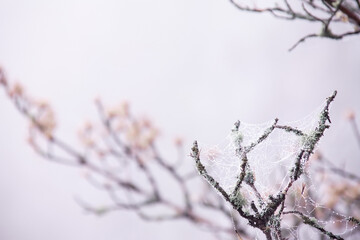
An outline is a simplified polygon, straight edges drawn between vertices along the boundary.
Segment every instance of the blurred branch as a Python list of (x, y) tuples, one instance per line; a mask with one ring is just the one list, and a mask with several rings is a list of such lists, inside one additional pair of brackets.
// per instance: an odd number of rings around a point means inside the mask
[(350, 112), (348, 116), (348, 118), (351, 124), (352, 128), (353, 131), (358, 145), (360, 148), (360, 131), (355, 118), (355, 114), (352, 112)]
[(352, 180), (360, 183), (360, 176), (357, 175), (347, 171), (334, 165), (333, 163), (320, 154), (319, 155), (321, 156), (318, 156), (318, 160), (322, 162), (322, 168), (323, 170), (325, 165), (327, 169), (328, 169), (335, 174), (343, 177), (344, 178)]
[[(262, 13), (269, 13), (276, 18), (287, 20), (301, 20), (316, 23), (320, 23), (322, 27), (320, 33), (314, 33), (308, 34), (297, 41), (288, 51), (292, 51), (301, 43), (310, 38), (327, 38), (337, 40), (343, 39), (345, 37), (353, 35), (358, 35), (360, 32), (360, 5), (358, 0), (354, 1), (346, 0), (301, 0), (289, 2), (289, 0), (277, 1), (272, 5), (266, 1), (262, 2), (263, 7), (257, 7), (255, 1), (248, 1), (230, 0), (231, 3), (238, 9), (245, 12)], [(344, 30), (339, 33), (333, 33), (330, 27), (331, 24), (335, 24), (341, 26), (345, 26), (346, 29), (353, 29), (352, 31)], [(254, 7), (249, 7), (250, 3), (254, 5)]]
[[(215, 208), (209, 205), (203, 205), (204, 199), (194, 200), (187, 183), (195, 174), (182, 174), (177, 166), (180, 162), (174, 165), (162, 157), (156, 146), (157, 131), (150, 121), (133, 116), (130, 112), (127, 104), (122, 104), (118, 108), (107, 111), (100, 100), (95, 101), (101, 121), (101, 125), (98, 129), (88, 123), (80, 133), (80, 138), (84, 146), (78, 149), (57, 137), (55, 115), (49, 104), (45, 102), (38, 102), (27, 95), (21, 85), (17, 84), (11, 85), (8, 81), (2, 69), (0, 69), (0, 84), (16, 108), (30, 123), (29, 131), (30, 135), (29, 140), (31, 147), (42, 157), (51, 161), (87, 170), (87, 181), (97, 189), (106, 192), (113, 204), (101, 207), (93, 207), (81, 200), (76, 199), (79, 204), (88, 212), (101, 215), (112, 211), (123, 210), (130, 210), (137, 214), (141, 219), (148, 221), (163, 221), (183, 219), (201, 227), (205, 227), (216, 236), (221, 233), (235, 238), (231, 216), (226, 208), (220, 207)], [(167, 181), (174, 181), (178, 186), (170, 191), (179, 191), (183, 200), (181, 205), (169, 193), (170, 189), (163, 189), (159, 183), (163, 181), (152, 169), (156, 166), (170, 177)], [(228, 226), (224, 226), (215, 219), (209, 218), (198, 210), (204, 207), (210, 211), (214, 209), (228, 219)], [(162, 206), (169, 214), (153, 214), (147, 213), (146, 209), (155, 206)], [(240, 226), (236, 226), (244, 238), (250, 234)], [(100, 139), (96, 139), (94, 135), (96, 130), (103, 133), (99, 134)], [(178, 140), (175, 147), (179, 149), (181, 144)], [(130, 178), (128, 170), (135, 173)], [(117, 160), (111, 163), (112, 159)]]

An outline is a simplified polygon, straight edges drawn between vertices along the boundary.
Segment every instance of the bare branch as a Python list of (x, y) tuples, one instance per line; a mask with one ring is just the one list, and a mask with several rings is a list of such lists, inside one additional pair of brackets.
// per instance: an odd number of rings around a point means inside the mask
[(285, 211), (287, 212), (283, 212), (283, 214), (295, 214), (301, 217), (304, 223), (312, 227), (317, 229), (325, 235), (331, 238), (331, 239), (344, 240), (343, 238), (337, 235), (333, 234), (333, 233), (326, 230), (318, 224), (317, 220), (309, 217), (298, 211)]
[[(283, 0), (283, 4), (276, 3), (272, 6), (256, 7), (249, 7), (235, 0), (230, 0), (231, 3), (238, 9), (245, 12), (264, 13), (270, 13), (276, 18), (287, 20), (302, 20), (310, 22), (320, 22), (322, 26), (320, 34), (308, 34), (297, 41), (289, 50), (290, 52), (301, 43), (310, 38), (318, 37), (327, 38), (335, 40), (338, 40), (348, 36), (359, 34), (360, 20), (360, 5), (358, 0), (356, 0), (356, 7), (350, 5), (344, 0), (339, 1), (335, 0), (309, 1), (302, 1), (300, 9), (295, 9), (287, 0)], [(345, 24), (354, 29), (353, 31), (334, 33), (330, 30), (329, 25), (334, 22), (344, 25)]]

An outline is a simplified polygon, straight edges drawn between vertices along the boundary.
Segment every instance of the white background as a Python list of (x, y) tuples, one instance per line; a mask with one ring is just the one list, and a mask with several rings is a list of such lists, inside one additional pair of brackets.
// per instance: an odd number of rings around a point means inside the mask
[[(225, 0), (193, 0), (175, 1), (171, 0), (73, 1), (40, 1), (0, 0), (0, 65), (6, 70), (9, 80), (21, 82), (32, 97), (47, 99), (56, 110), (59, 134), (68, 141), (76, 143), (76, 131), (85, 120), (97, 118), (93, 100), (98, 95), (110, 106), (125, 100), (129, 101), (134, 112), (149, 116), (161, 130), (163, 142), (172, 141), (177, 135), (185, 138), (187, 150), (194, 139), (209, 143), (217, 143), (225, 137), (235, 120), (240, 119), (249, 122), (263, 122), (276, 117), (285, 120), (295, 120), (309, 113), (337, 88), (339, 93), (332, 109), (333, 127), (327, 133), (321, 146), (327, 156), (335, 161), (345, 162), (346, 167), (359, 166), (359, 151), (349, 125), (344, 116), (349, 108), (360, 114), (360, 40), (358, 36), (339, 41), (320, 39), (309, 40), (290, 53), (286, 50), (305, 34), (319, 31), (320, 26), (301, 22), (284, 22), (268, 16), (240, 12)], [(186, 236), (192, 239), (208, 239), (209, 235), (184, 222), (156, 224), (144, 223), (130, 212), (118, 212), (100, 217), (85, 214), (74, 200), (74, 196), (80, 195), (92, 200), (101, 199), (100, 193), (90, 190), (82, 177), (83, 172), (47, 162), (35, 155), (26, 143), (27, 124), (10, 103), (2, 90), (0, 93), (0, 239), (12, 240), (79, 239), (95, 240), (106, 239), (182, 239)]]

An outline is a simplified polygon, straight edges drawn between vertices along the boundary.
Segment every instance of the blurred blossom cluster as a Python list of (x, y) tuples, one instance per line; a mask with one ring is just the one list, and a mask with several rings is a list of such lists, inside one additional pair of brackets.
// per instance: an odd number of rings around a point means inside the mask
[[(80, 140), (85, 147), (95, 150), (98, 154), (98, 156), (103, 157), (109, 153), (109, 149), (102, 148), (100, 139), (111, 139), (111, 135), (115, 136), (120, 141), (125, 143), (129, 151), (141, 152), (145, 152), (151, 148), (159, 134), (159, 132), (150, 120), (144, 117), (136, 117), (131, 114), (130, 108), (128, 102), (123, 102), (115, 107), (111, 107), (105, 110), (100, 99), (96, 99), (95, 102), (98, 108), (100, 116), (102, 116), (103, 123), (99, 125), (92, 122), (86, 122), (83, 127), (79, 131), (79, 136)], [(111, 126), (111, 130), (106, 126)]]
[(53, 110), (48, 102), (40, 100), (37, 100), (28, 96), (22, 85), (18, 83), (10, 84), (5, 77), (3, 72), (4, 71), (0, 70), (0, 84), (3, 85), (9, 98), (14, 102), (22, 113), (28, 115), (31, 120), (30, 129), (29, 127), (30, 137), (29, 142), (33, 143), (34, 134), (39, 133), (46, 137), (46, 138), (51, 139), (53, 135), (56, 125), (55, 115)]

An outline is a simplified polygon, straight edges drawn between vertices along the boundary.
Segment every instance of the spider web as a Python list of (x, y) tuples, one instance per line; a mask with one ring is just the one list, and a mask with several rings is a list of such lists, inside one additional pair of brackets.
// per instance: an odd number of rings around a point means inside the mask
[[(260, 192), (268, 195), (277, 193), (286, 183), (286, 177), (289, 177), (289, 170), (294, 164), (294, 158), (302, 146), (303, 139), (293, 133), (285, 131), (281, 129), (275, 129), (265, 140), (248, 153), (248, 162), (255, 175), (255, 185)], [(221, 185), (228, 193), (232, 192), (235, 186), (240, 170), (241, 160), (236, 154), (236, 144), (234, 141), (234, 134), (230, 133), (222, 143), (215, 145), (209, 145), (201, 144), (202, 148), (201, 151), (203, 161), (209, 172)], [(258, 124), (253, 124), (242, 122), (240, 124), (239, 131), (242, 137), (242, 146), (248, 146), (252, 143), (257, 141), (274, 122), (274, 119), (266, 122)], [(294, 127), (306, 133), (313, 131), (317, 125), (319, 119), (319, 115), (324, 105), (323, 103), (314, 111), (305, 117), (299, 120), (290, 122), (283, 122), (279, 121), (278, 125), (285, 125)]]
[[(247, 155), (248, 159), (248, 163), (254, 175), (254, 185), (265, 201), (271, 195), (275, 195), (280, 191), (284, 189), (289, 181), (291, 173), (290, 170), (294, 165), (296, 157), (304, 143), (304, 137), (298, 136), (292, 132), (288, 132), (282, 129), (275, 129), (264, 141), (259, 144)], [(229, 195), (233, 192), (235, 186), (239, 175), (241, 171), (241, 159), (236, 155), (237, 141), (241, 141), (241, 146), (248, 146), (252, 143), (256, 142), (274, 122), (273, 120), (258, 124), (253, 124), (241, 122), (238, 131), (241, 135), (234, 135), (232, 131), (221, 144), (213, 145), (199, 144), (202, 146), (201, 153), (203, 163), (211, 176), (217, 181)], [(338, 235), (343, 236), (347, 239), (356, 228), (356, 225), (352, 225), (347, 221), (348, 217), (333, 210), (333, 207), (318, 203), (318, 196), (326, 194), (326, 187), (321, 187), (323, 184), (314, 171), (310, 171), (307, 163), (305, 167), (305, 174), (297, 181), (294, 184), (287, 195), (286, 210), (297, 210), (308, 216), (316, 217), (320, 225)], [(290, 239), (312, 239), (320, 232), (304, 224), (299, 224), (301, 218), (285, 216), (281, 223), (286, 235)], [(290, 122), (283, 122), (280, 120), (277, 125), (290, 126), (299, 130), (306, 134), (311, 134), (318, 125), (320, 114), (325, 105), (325, 101), (311, 113), (299, 120)], [(249, 205), (251, 201), (258, 203), (259, 199), (251, 187), (243, 182), (241, 189), (241, 194), (244, 198), (243, 210), (250, 212), (252, 211)], [(255, 238), (258, 239), (263, 239), (263, 233), (258, 233)], [(262, 206), (258, 206), (260, 210)]]

